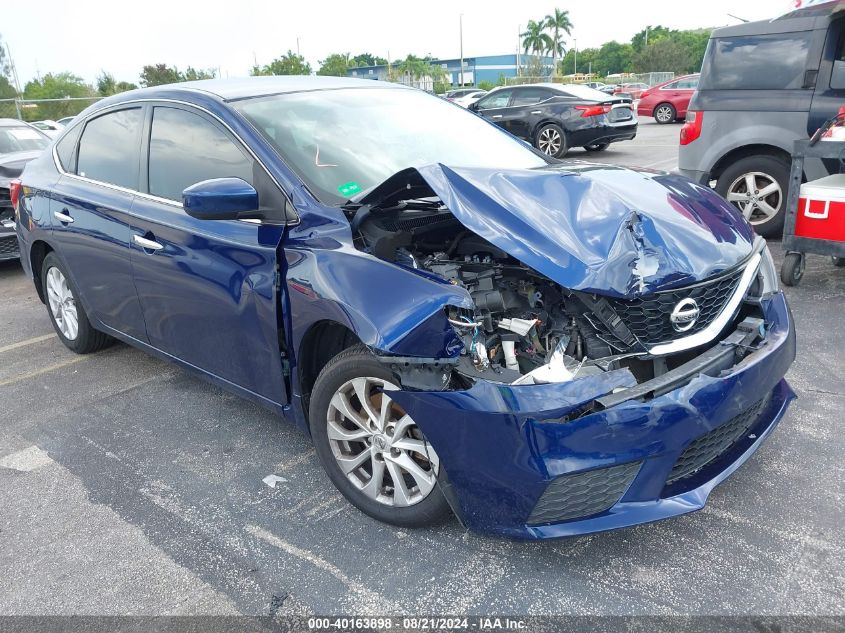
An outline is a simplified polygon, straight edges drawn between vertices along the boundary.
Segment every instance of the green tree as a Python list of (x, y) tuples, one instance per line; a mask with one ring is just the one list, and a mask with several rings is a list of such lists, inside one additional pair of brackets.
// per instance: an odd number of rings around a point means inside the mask
[(189, 65), (183, 75), (182, 81), (192, 81), (216, 78), (217, 73), (215, 69), (195, 69)]
[[(591, 69), (594, 74), (598, 74), (595, 61), (600, 49), (594, 48), (587, 48), (577, 51), (577, 70), (582, 73), (586, 73)], [(569, 49), (559, 64), (559, 69), (562, 75), (567, 75), (576, 72), (576, 51), (573, 49)]]
[(116, 83), (116, 90), (118, 93), (136, 89), (139, 87), (135, 84), (130, 82), (121, 81)]
[(631, 72), (632, 68), (633, 47), (629, 44), (621, 44), (615, 41), (611, 41), (602, 45), (595, 56), (593, 63), (593, 71), (600, 76), (605, 76), (616, 73)]
[(381, 65), (387, 65), (387, 59), (367, 53), (363, 53), (355, 56), (350, 59), (349, 62), (350, 67), (372, 66)]
[(251, 75), (310, 75), (312, 71), (310, 64), (300, 55), (289, 50), (286, 54), (281, 57), (274, 60), (269, 64), (262, 67), (254, 66), (251, 71)]
[(347, 69), (351, 67), (350, 53), (335, 53), (328, 56), (323, 60), (319, 61), (321, 65), (316, 74), (324, 76), (337, 76), (341, 77), (346, 76)]
[(165, 64), (157, 64), (153, 65), (147, 65), (143, 66), (140, 76), (140, 86), (147, 87), (180, 82), (185, 80), (184, 75), (175, 67), (170, 67)]
[(6, 56), (6, 49), (0, 36), (0, 99), (10, 99), (17, 96), (17, 91), (12, 84), (11, 77), (11, 66), (9, 61)]
[(568, 11), (562, 11), (556, 7), (553, 13), (546, 16), (542, 23), (543, 27), (551, 32), (549, 43), (546, 50), (552, 53), (553, 60), (552, 73), (554, 75), (557, 65), (558, 58), (563, 56), (565, 52), (563, 34), (570, 35), (573, 25), (569, 17)]
[(680, 74), (686, 73), (691, 64), (691, 54), (688, 48), (672, 37), (665, 37), (654, 43), (650, 43), (640, 52), (635, 54), (633, 60), (633, 67), (636, 72), (670, 71)]
[(109, 96), (117, 93), (117, 83), (113, 75), (105, 71), (101, 71), (96, 80), (97, 88), (97, 92), (102, 96)]
[(677, 31), (673, 31), (666, 27), (660, 25), (656, 26), (648, 26), (632, 37), (631, 44), (634, 51), (638, 53), (642, 51), (646, 45), (654, 44), (664, 38), (668, 37), (673, 33), (677, 33)]
[(29, 81), (24, 88), (23, 98), (29, 100), (59, 100), (39, 103), (33, 108), (27, 108), (25, 117), (30, 120), (49, 119), (56, 119), (76, 114), (92, 102), (90, 101), (72, 101), (71, 98), (97, 97), (97, 92), (81, 78), (69, 72), (55, 73), (49, 73), (40, 78)]
[(526, 54), (532, 53), (541, 55), (551, 48), (551, 38), (544, 31), (544, 26), (543, 22), (537, 22), (533, 20), (529, 20), (525, 32), (521, 33), (522, 43), (523, 49)]

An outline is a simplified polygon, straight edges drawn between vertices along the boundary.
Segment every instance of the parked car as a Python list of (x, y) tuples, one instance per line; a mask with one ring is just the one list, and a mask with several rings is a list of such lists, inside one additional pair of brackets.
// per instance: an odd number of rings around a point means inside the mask
[(698, 85), (699, 74), (692, 74), (665, 82), (643, 92), (640, 96), (637, 106), (637, 114), (642, 117), (654, 117), (658, 124), (668, 124), (685, 118), (689, 103)]
[(602, 151), (614, 142), (633, 139), (637, 132), (637, 120), (629, 99), (618, 98), (614, 99), (582, 85), (565, 85), (548, 83), (496, 88), (474, 104), (470, 108), (514, 135), (530, 142), (539, 150), (555, 158), (562, 158), (571, 147), (579, 146), (591, 151)]
[(459, 98), (472, 94), (479, 91), (479, 88), (463, 88), (447, 91), (444, 95), (445, 99), (452, 100)]
[(19, 258), (18, 242), (15, 232), (15, 219), (12, 201), (12, 181), (20, 175), (26, 163), (33, 159), (51, 143), (50, 138), (36, 128), (22, 121), (13, 119), (0, 119), (0, 261)]
[[(791, 156), (795, 140), (808, 138), (845, 103), (845, 19), (836, 2), (794, 12), (779, 18), (717, 29), (713, 32), (705, 55), (698, 90), (692, 100), (680, 140), (679, 163), (680, 172), (701, 183), (710, 183), (742, 212), (758, 233), (766, 237), (779, 237), (783, 230)], [(839, 171), (839, 160), (826, 164), (818, 159), (805, 162), (805, 178), (813, 180)]]
[(57, 120), (56, 123), (61, 124), (59, 125), (65, 126), (69, 125), (74, 119), (76, 117), (72, 116), (67, 116), (69, 117), (64, 117)]
[(613, 94), (616, 87), (615, 85), (605, 85), (596, 89), (606, 94), (612, 95)]
[(17, 202), (22, 259), (60, 340), (75, 353), (94, 352), (116, 338), (181, 366), (275, 411), (309, 433), (330, 480), (352, 504), (376, 519), (413, 527), (443, 520), (452, 509), (469, 529), (537, 540), (605, 530), (679, 515), (701, 508), (710, 491), (754, 453), (784, 414), (793, 395), (783, 377), (796, 352), (793, 324), (768, 249), (734, 207), (710, 190), (673, 174), (552, 160), (484, 120), (418, 90), (380, 82), (323, 77), (258, 77), (176, 84), (111, 96), (87, 108), (53, 147), (26, 166)]
[(50, 137), (56, 137), (64, 129), (64, 125), (52, 120), (44, 120), (40, 121), (31, 122), (31, 125), (37, 128)]
[(643, 92), (649, 89), (649, 85), (644, 83), (628, 83), (615, 86), (613, 92), (614, 95), (628, 95), (631, 99), (636, 100), (640, 98)]
[(610, 86), (607, 86), (609, 85), (602, 82), (588, 82), (584, 84), (582, 85), (584, 85), (591, 88), (596, 90), (600, 90), (600, 91)]
[(478, 90), (449, 100), (463, 107), (467, 108), (471, 105), (479, 100), (487, 94), (487, 91), (482, 90)]

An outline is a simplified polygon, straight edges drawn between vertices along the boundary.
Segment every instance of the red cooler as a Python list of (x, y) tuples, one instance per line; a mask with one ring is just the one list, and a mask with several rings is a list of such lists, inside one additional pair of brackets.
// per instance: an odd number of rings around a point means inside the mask
[(836, 174), (802, 184), (800, 188), (799, 198), (795, 221), (795, 235), (799, 237), (840, 242), (845, 243), (845, 174)]

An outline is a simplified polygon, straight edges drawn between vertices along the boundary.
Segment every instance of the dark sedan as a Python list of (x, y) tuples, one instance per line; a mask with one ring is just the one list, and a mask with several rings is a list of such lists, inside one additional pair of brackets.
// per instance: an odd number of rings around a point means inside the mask
[(15, 119), (0, 119), (0, 261), (19, 257), (18, 245), (15, 230), (15, 221), (10, 189), (10, 182), (20, 175), (24, 166), (50, 144), (51, 139), (33, 126)]
[(603, 151), (611, 143), (635, 138), (637, 131), (637, 119), (632, 107), (630, 99), (610, 97), (588, 87), (579, 85), (536, 84), (496, 89), (469, 107), (516, 136), (527, 140), (544, 153), (555, 158), (562, 158), (571, 147), (581, 146), (590, 151)]

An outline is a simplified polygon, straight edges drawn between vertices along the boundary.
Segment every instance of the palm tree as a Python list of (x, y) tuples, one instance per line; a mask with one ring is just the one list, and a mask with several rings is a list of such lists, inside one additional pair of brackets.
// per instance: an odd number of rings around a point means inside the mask
[(558, 56), (562, 57), (565, 52), (563, 34), (571, 35), (571, 30), (573, 26), (569, 18), (568, 12), (555, 8), (554, 13), (546, 16), (542, 24), (543, 29), (548, 29), (552, 31), (551, 37), (547, 36), (549, 43), (547, 50), (551, 52), (553, 57), (552, 76), (556, 73)]
[(547, 34), (543, 32), (545, 27), (543, 22), (537, 22), (533, 20), (529, 20), (525, 32), (521, 33), (523, 47), (526, 54), (530, 52), (542, 54), (551, 46), (551, 39)]

